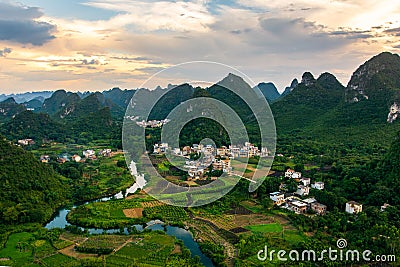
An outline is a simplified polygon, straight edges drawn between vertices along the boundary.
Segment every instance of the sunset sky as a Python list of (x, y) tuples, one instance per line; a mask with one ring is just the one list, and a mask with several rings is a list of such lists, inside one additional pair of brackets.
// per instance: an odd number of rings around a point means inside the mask
[[(168, 1), (102, 0), (34, 0), (0, 1), (0, 93), (13, 93), (29, 91), (64, 89), (71, 91), (102, 91), (113, 87), (128, 88), (137, 88), (153, 74), (172, 65), (195, 60), (215, 61), (232, 66), (245, 73), (256, 82), (274, 82), (281, 92), (295, 77), (300, 78), (304, 71), (310, 71), (316, 76), (325, 71), (333, 73), (346, 85), (351, 74), (359, 65), (372, 56), (383, 51), (400, 52), (400, 0), (297, 0), (289, 1), (267, 0)], [(170, 79), (156, 81), (161, 85), (181, 82), (179, 77), (170, 77)], [(196, 73), (192, 73), (191, 79), (196, 80)]]

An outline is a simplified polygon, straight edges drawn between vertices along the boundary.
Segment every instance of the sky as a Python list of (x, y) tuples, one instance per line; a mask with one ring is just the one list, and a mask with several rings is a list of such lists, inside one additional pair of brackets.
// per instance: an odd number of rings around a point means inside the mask
[[(400, 0), (294, 0), (290, 1), (268, 0), (192, 0), (181, 1), (133, 0), (25, 0), (16, 1), (0, 0), (0, 93), (17, 93), (21, 92), (63, 89), (70, 91), (101, 91), (116, 87), (131, 89), (141, 87), (146, 80), (159, 71), (188, 61), (210, 61), (228, 65), (244, 73), (255, 82), (274, 82), (281, 92), (295, 78), (300, 78), (305, 71), (310, 71), (317, 77), (324, 72), (330, 72), (346, 85), (355, 69), (372, 56), (384, 51), (400, 53)], [(204, 80), (211, 71), (201, 68), (194, 72), (179, 73), (153, 80), (147, 87), (165, 86), (169, 83), (177, 84), (186, 80)]]

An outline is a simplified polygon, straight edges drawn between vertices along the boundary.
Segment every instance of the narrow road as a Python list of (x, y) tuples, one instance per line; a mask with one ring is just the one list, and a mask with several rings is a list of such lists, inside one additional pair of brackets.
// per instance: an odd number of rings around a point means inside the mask
[(132, 237), (129, 239), (120, 246), (113, 250), (114, 251), (110, 254), (112, 255), (114, 254), (124, 247), (128, 244), (132, 242), (133, 241), (133, 237)]

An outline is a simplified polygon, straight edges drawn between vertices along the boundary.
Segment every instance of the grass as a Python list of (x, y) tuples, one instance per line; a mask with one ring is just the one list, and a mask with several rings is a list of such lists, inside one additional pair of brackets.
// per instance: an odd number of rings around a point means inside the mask
[[(0, 252), (0, 258), (11, 259), (8, 261), (1, 261), (0, 264), (7, 266), (79, 266), (79, 262), (72, 258), (59, 254), (51, 245), (49, 241), (40, 239), (35, 240), (34, 234), (26, 232), (21, 232), (10, 235), (4, 248)], [(58, 240), (54, 244), (62, 244), (66, 241)], [(34, 263), (34, 259), (38, 261), (40, 265)]]
[(285, 231), (283, 235), (285, 240), (289, 242), (287, 243), (294, 244), (292, 245), (305, 241), (305, 239), (304, 235), (300, 232), (296, 230), (292, 230), (294, 231)]
[(250, 200), (246, 201), (242, 201), (240, 204), (240, 205), (249, 210), (253, 212), (254, 213), (261, 213), (265, 212), (265, 208), (263, 206), (252, 201), (248, 201)]
[(66, 256), (62, 254), (55, 254), (55, 255), (45, 258), (40, 261), (45, 264), (47, 265), (45, 266), (80, 266), (79, 262), (75, 259), (71, 257)]
[[(23, 266), (29, 263), (33, 262), (32, 251), (32, 247), (29, 240), (32, 238), (32, 234), (23, 232), (24, 233), (18, 233), (10, 235), (7, 242), (5, 247), (0, 251), (0, 258), (7, 258), (11, 259), (13, 263), (12, 266)], [(18, 244), (22, 245), (22, 249), (17, 249)]]
[(125, 226), (130, 224), (134, 224), (143, 222), (145, 222), (136, 218), (127, 218), (123, 212), (124, 209), (140, 208), (142, 207), (141, 203), (144, 201), (152, 201), (152, 198), (148, 198), (142, 199), (135, 198), (128, 200), (125, 199), (121, 200), (115, 200), (106, 202), (102, 202), (92, 203), (82, 206), (81, 206), (76, 209), (72, 210), (68, 216), (68, 220), (69, 220), (75, 224), (86, 227), (105, 228), (117, 228), (121, 226)]
[(185, 220), (189, 218), (185, 210), (181, 207), (180, 207), (164, 205), (162, 206), (158, 206), (145, 208), (143, 213), (147, 218), (152, 219), (160, 219), (164, 221), (165, 222), (180, 222)]
[(270, 224), (253, 225), (247, 226), (245, 228), (253, 232), (268, 233), (279, 233), (283, 231), (283, 228), (281, 224), (277, 223), (272, 223)]
[(77, 250), (81, 252), (97, 254), (101, 252), (98, 251), (107, 251), (107, 252), (103, 254), (109, 254), (114, 250), (121, 246), (123, 246), (125, 242), (128, 242), (131, 237), (127, 236), (115, 235), (94, 235), (96, 236), (91, 236), (86, 240), (78, 246)]
[(60, 240), (58, 240), (54, 242), (53, 241), (53, 246), (58, 249), (62, 249), (74, 244), (73, 242), (59, 239)]
[(169, 166), (168, 166), (163, 162), (164, 163), (159, 163), (157, 166), (158, 170), (162, 172), (166, 172), (169, 171)]
[(155, 232), (151, 232), (142, 235), (131, 242), (114, 254), (109, 256), (106, 258), (107, 266), (123, 266), (123, 264), (127, 264), (130, 266), (137, 264), (141, 266), (165, 266), (168, 259), (174, 249), (175, 245), (175, 238), (167, 235), (164, 233)]

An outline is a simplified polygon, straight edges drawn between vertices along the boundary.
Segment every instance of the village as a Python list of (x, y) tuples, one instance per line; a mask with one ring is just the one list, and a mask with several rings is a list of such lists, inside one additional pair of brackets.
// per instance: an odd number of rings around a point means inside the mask
[(160, 128), (171, 121), (170, 119), (158, 120), (153, 120), (145, 121), (147, 120), (137, 121), (141, 118), (138, 116), (127, 116), (123, 117), (127, 120), (128, 120), (136, 122), (137, 125), (143, 128)]
[[(247, 141), (244, 145), (233, 145), (216, 148), (212, 145), (194, 144), (191, 146), (186, 146), (182, 148), (172, 148), (166, 143), (155, 144), (153, 147), (153, 155), (164, 155), (169, 153), (175, 156), (185, 158), (185, 163), (184, 167), (187, 171), (188, 175), (187, 181), (197, 181), (206, 180), (208, 176), (211, 180), (215, 180), (222, 175), (236, 175), (232, 166), (232, 160), (237, 159), (248, 159), (256, 157), (263, 158), (270, 156), (268, 150), (265, 148), (260, 149)], [(288, 181), (294, 181), (297, 187), (295, 191), (289, 192), (287, 183), (282, 182), (279, 188), (279, 191), (270, 193), (270, 198), (275, 206), (287, 209), (298, 214), (310, 214), (323, 215), (327, 212), (327, 206), (318, 202), (315, 197), (308, 197), (310, 194), (310, 189), (321, 190), (325, 190), (325, 184), (321, 181), (316, 181), (312, 183), (311, 178), (303, 177), (301, 173), (289, 168), (284, 173), (284, 177)], [(112, 157), (113, 153), (111, 149), (101, 149), (97, 152), (92, 149), (82, 150), (82, 155), (65, 153), (58, 155), (56, 161), (61, 164), (71, 161), (79, 163), (83, 163), (87, 160), (96, 160), (100, 157)], [(354, 201), (350, 201), (346, 203), (345, 212), (352, 214), (357, 214), (363, 211), (363, 205)], [(16, 142), (20, 146), (30, 146), (35, 144), (34, 139), (23, 139)], [(41, 155), (39, 160), (43, 163), (49, 163), (52, 158), (48, 155)], [(380, 208), (383, 212), (389, 205), (385, 204)], [(155, 122), (149, 122), (154, 125), (165, 122)]]
[(170, 120), (169, 119), (166, 119), (162, 120), (154, 120), (146, 121), (144, 120), (136, 122), (137, 125), (143, 128), (160, 128), (164, 125), (170, 122)]
[[(230, 175), (235, 175), (232, 165), (232, 160), (237, 159), (248, 159), (254, 157), (267, 157), (269, 154), (267, 149), (261, 149), (248, 142), (243, 145), (231, 145), (228, 147), (224, 146), (217, 148), (211, 145), (194, 144), (191, 146), (186, 146), (182, 148), (171, 148), (168, 143), (154, 144), (153, 151), (153, 155), (163, 155), (170, 153), (175, 156), (183, 157), (186, 159), (184, 167), (189, 174), (188, 181), (206, 180), (208, 172), (219, 171), (219, 176), (223, 174)], [(312, 182), (310, 178), (303, 177), (302, 173), (289, 168), (284, 173), (284, 178), (288, 182), (282, 182), (279, 188), (279, 191), (270, 193), (270, 198), (275, 206), (287, 209), (298, 214), (310, 214), (323, 215), (327, 213), (327, 206), (318, 202), (315, 197), (309, 197), (311, 189), (318, 190), (325, 190), (325, 183), (321, 181), (316, 181)], [(346, 202), (345, 211), (350, 214), (357, 214), (363, 211), (363, 205), (354, 201)], [(290, 193), (287, 184), (292, 181), (296, 183), (296, 189)], [(219, 177), (213, 176), (210, 180), (215, 180)], [(202, 157), (198, 158), (196, 157), (202, 153)], [(382, 209), (387, 208), (382, 205)]]
[[(97, 152), (96, 151), (92, 149), (88, 149), (83, 151), (81, 156), (77, 154), (71, 155), (67, 153), (65, 153), (58, 155), (57, 160), (58, 163), (62, 164), (66, 162), (73, 161), (71, 162), (83, 163), (87, 160), (97, 160), (98, 156), (107, 157), (112, 157), (112, 150), (110, 149), (102, 149)], [(40, 159), (43, 163), (48, 163), (49, 157), (48, 155), (42, 155)]]
[[(302, 173), (289, 168), (285, 173), (285, 178), (290, 180), (294, 180), (298, 184), (297, 189), (294, 193), (287, 193), (287, 184), (282, 183), (280, 187), (280, 191), (276, 192), (270, 193), (270, 198), (274, 203), (274, 205), (290, 210), (298, 214), (315, 213), (313, 214), (322, 215), (326, 214), (327, 210), (327, 206), (318, 202), (314, 197), (308, 198), (304, 198), (310, 194), (310, 189), (320, 190), (324, 190), (325, 186), (324, 182), (318, 181), (311, 183), (311, 179), (309, 178), (302, 177)], [(346, 203), (345, 210), (348, 213), (353, 214), (357, 214), (362, 212), (363, 205), (354, 201), (350, 201)]]
[(206, 179), (206, 172), (220, 171), (220, 175), (213, 176), (210, 180), (215, 180), (222, 174), (233, 175), (233, 168), (231, 162), (235, 159), (247, 159), (257, 157), (263, 158), (269, 155), (268, 150), (265, 148), (260, 149), (247, 141), (244, 145), (230, 145), (229, 147), (223, 146), (219, 148), (216, 148), (212, 145), (193, 144), (192, 146), (186, 146), (181, 149), (179, 148), (170, 148), (167, 143), (155, 144), (153, 150), (153, 154), (158, 155), (162, 155), (170, 152), (173, 156), (182, 157), (186, 159), (184, 168), (187, 169), (189, 176), (188, 180), (202, 180)]
[[(55, 159), (58, 163), (62, 164), (70, 161), (78, 163), (83, 163), (87, 160), (97, 160), (98, 156), (105, 157), (112, 157), (115, 153), (112, 152), (112, 149), (106, 148), (102, 148), (104, 149), (100, 149), (96, 152), (95, 150), (91, 149), (84, 150), (81, 155), (75, 154), (72, 155), (68, 153), (62, 153), (58, 155)], [(17, 145), (20, 146), (31, 146), (36, 144), (36, 142), (32, 139), (20, 139), (22, 140), (18, 140)], [(40, 158), (40, 162), (45, 163), (49, 163), (52, 159), (50, 155), (41, 155)]]

